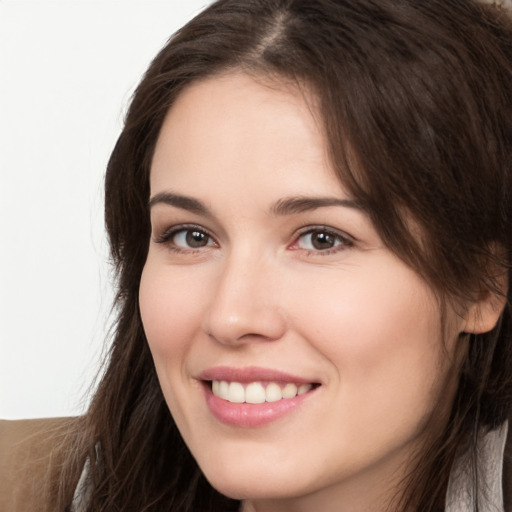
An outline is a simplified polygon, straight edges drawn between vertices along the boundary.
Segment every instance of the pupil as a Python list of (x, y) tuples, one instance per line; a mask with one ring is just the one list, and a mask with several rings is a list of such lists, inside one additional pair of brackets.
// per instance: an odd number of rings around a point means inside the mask
[(188, 231), (186, 235), (186, 239), (187, 245), (194, 248), (197, 247), (202, 247), (206, 245), (207, 245), (207, 235), (201, 232), (197, 231)]
[(334, 243), (334, 237), (327, 233), (317, 233), (312, 236), (312, 242), (313, 246), (317, 249), (327, 249), (333, 247)]

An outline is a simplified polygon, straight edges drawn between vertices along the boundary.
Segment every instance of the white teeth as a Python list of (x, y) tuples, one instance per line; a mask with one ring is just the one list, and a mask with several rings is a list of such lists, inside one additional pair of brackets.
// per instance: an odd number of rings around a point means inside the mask
[(259, 383), (250, 383), (245, 390), (245, 402), (250, 403), (256, 404), (260, 403), (264, 403), (266, 398), (265, 388)]
[(283, 389), (282, 392), (283, 398), (291, 398), (297, 395), (298, 390), (296, 385), (292, 383), (288, 383)]
[(228, 400), (229, 394), (229, 386), (228, 382), (222, 380), (219, 384), (219, 389), (218, 396), (226, 400)]
[(268, 402), (273, 402), (281, 400), (283, 397), (281, 389), (276, 383), (272, 383), (268, 384), (265, 390), (265, 400)]
[(297, 394), (300, 395), (307, 393), (308, 391), (312, 389), (312, 385), (310, 384), (302, 384), (298, 389)]
[(212, 382), (212, 391), (214, 395), (233, 403), (243, 403), (260, 404), (266, 402), (275, 402), (284, 399), (292, 398), (298, 395), (305, 394), (313, 388), (312, 384), (303, 384), (299, 386), (293, 383), (287, 383), (283, 388), (273, 381), (265, 386), (258, 382), (248, 383), (244, 389), (244, 385), (238, 382), (216, 381)]
[(244, 388), (242, 384), (237, 382), (232, 382), (229, 384), (228, 401), (235, 403), (241, 403), (245, 402), (245, 392)]

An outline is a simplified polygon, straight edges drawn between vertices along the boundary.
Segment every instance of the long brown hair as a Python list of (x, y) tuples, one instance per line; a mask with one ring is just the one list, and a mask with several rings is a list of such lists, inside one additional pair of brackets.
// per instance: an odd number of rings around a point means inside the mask
[[(512, 21), (505, 9), (469, 0), (220, 0), (211, 5), (172, 37), (151, 64), (134, 95), (122, 131), (109, 162), (106, 177), (105, 215), (118, 284), (116, 304), (118, 315), (104, 372), (88, 412), (77, 426), (64, 468), (59, 469), (60, 484), (53, 490), (53, 505), (58, 511), (68, 507), (82, 466), (89, 459), (90, 511), (235, 511), (240, 503), (222, 496), (209, 485), (180, 437), (161, 392), (138, 312), (138, 289), (150, 237), (148, 202), (150, 162), (163, 119), (181, 92), (193, 82), (232, 69), (281, 80), (286, 79), (312, 90), (318, 102), (317, 109), (325, 129), (332, 164), (344, 185), (365, 207), (387, 246), (428, 281), (441, 298), (462, 305), (483, 293), (504, 293), (498, 278), (510, 269), (512, 239)], [(410, 473), (400, 507), (425, 512), (442, 510), (449, 472), (456, 454), (463, 449), (476, 450), (476, 433), (502, 425), (512, 408), (512, 334), (509, 272), (506, 304), (499, 323), (492, 332), (471, 336), (450, 417), (440, 437), (431, 441)], [(410, 232), (410, 218), (420, 227), (421, 238)], [(476, 482), (479, 468), (473, 468)]]

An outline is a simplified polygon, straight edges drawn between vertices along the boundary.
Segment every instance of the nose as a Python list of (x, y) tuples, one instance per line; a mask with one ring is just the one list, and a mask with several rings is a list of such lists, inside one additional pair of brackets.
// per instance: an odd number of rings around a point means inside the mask
[(278, 269), (260, 259), (239, 257), (233, 255), (224, 263), (215, 280), (215, 285), (211, 295), (211, 299), (203, 320), (203, 330), (213, 339), (220, 343), (227, 345), (236, 345), (246, 343), (250, 341), (270, 341), (277, 340), (283, 336), (286, 330), (286, 319), (280, 303), (280, 297)]

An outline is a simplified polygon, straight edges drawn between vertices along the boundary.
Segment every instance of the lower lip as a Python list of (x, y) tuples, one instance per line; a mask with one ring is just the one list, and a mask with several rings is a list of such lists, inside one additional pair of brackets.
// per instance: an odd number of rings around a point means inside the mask
[(303, 404), (319, 388), (314, 388), (308, 392), (288, 399), (284, 399), (274, 402), (265, 402), (260, 404), (238, 403), (233, 403), (216, 396), (211, 390), (209, 384), (204, 386), (207, 405), (215, 418), (221, 422), (233, 426), (250, 428), (263, 426), (273, 422), (291, 413)]

